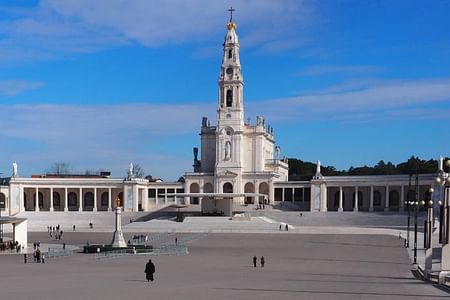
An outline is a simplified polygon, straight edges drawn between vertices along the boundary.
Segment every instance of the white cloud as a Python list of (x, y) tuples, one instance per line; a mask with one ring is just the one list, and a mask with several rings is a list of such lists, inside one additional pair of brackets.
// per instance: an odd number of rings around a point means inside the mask
[[(0, 61), (7, 62), (13, 60), (21, 60), (48, 59), (69, 53), (90, 52), (135, 43), (148, 47), (160, 47), (168, 44), (204, 41), (225, 33), (225, 24), (228, 20), (228, 3), (217, 1), (183, 0), (172, 1), (160, 0), (155, 1), (103, 0), (92, 1), (88, 0), (43, 0), (35, 10), (8, 10), (13, 17), (0, 22), (0, 35), (4, 36), (0, 44)], [(244, 28), (243, 39), (250, 41), (248, 46), (263, 46), (273, 50), (274, 46), (278, 50), (300, 46), (302, 38), (295, 29), (313, 22), (313, 9), (303, 1), (275, 1), (239, 0), (232, 3), (236, 7), (235, 20)]]
[(365, 120), (382, 117), (387, 118), (401, 117), (408, 118), (408, 114), (414, 112), (414, 117), (428, 118), (437, 109), (431, 105), (448, 105), (450, 98), (450, 79), (395, 81), (391, 82), (383, 81), (367, 82), (365, 86), (360, 81), (358, 85), (348, 84), (348, 90), (341, 89), (337, 92), (331, 92), (327, 89), (310, 94), (287, 98), (270, 100), (249, 104), (251, 111), (261, 110), (272, 120), (341, 120), (356, 119)]
[(382, 71), (385, 69), (379, 66), (363, 65), (345, 65), (323, 64), (311, 66), (297, 73), (298, 75), (307, 76), (315, 76), (339, 73), (354, 75), (373, 73), (377, 73)]
[(44, 82), (40, 81), (20, 80), (0, 80), (0, 97), (13, 97), (30, 90), (38, 89), (44, 85)]
[[(130, 161), (140, 162), (149, 173), (166, 178), (178, 178), (180, 170), (189, 170), (191, 152), (189, 148), (198, 144), (198, 132), (204, 111), (210, 112), (214, 111), (214, 106), (207, 107), (203, 104), (175, 105), (125, 104), (121, 105), (95, 105), (91, 106), (71, 105), (0, 105), (0, 118), (4, 126), (0, 126), (0, 134), (5, 152), (2, 159), (19, 160), (33, 172), (43, 171), (55, 161), (67, 161), (77, 170), (105, 167), (120, 176)], [(183, 143), (188, 144), (182, 147)]]

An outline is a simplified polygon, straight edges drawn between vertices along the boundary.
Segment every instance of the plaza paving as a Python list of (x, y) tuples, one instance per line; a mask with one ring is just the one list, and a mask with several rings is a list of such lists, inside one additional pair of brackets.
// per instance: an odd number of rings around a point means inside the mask
[[(449, 298), (449, 293), (414, 278), (411, 264), (401, 240), (393, 236), (347, 234), (333, 235), (287, 234), (278, 232), (270, 234), (250, 233), (211, 233), (189, 245), (189, 256), (151, 256), (157, 270), (154, 283), (146, 283), (143, 271), (149, 256), (130, 256), (104, 260), (96, 260), (95, 255), (79, 254), (68, 257), (47, 259), (45, 264), (24, 263), (21, 255), (0, 255), (0, 291), (1, 299), (159, 299), (390, 299), (424, 299)], [(92, 242), (104, 243), (110, 240), (112, 234), (100, 232), (67, 232), (65, 238), (67, 243), (78, 244), (88, 239)], [(251, 261), (253, 255), (265, 257), (267, 266), (254, 268)], [(31, 233), (29, 238), (47, 242), (47, 233)], [(170, 238), (183, 233), (169, 233)], [(134, 233), (126, 233), (127, 238)]]
[[(143, 234), (152, 237), (164, 234), (153, 245), (173, 243), (176, 236), (180, 240), (200, 232), (207, 233), (204, 237), (189, 244), (189, 256), (151, 256), (157, 267), (155, 283), (147, 283), (144, 279), (144, 265), (150, 256), (139, 255), (97, 260), (94, 255), (78, 254), (67, 257), (47, 259), (45, 264), (23, 264), (23, 255), (0, 255), (0, 299), (121, 299), (128, 298), (178, 299), (420, 299), (450, 298), (447, 291), (415, 278), (412, 271), (414, 267), (398, 234), (405, 229), (406, 216), (399, 213), (315, 213), (283, 212), (269, 207), (266, 211), (249, 208), (245, 211), (253, 216), (250, 221), (238, 221), (223, 217), (187, 217), (183, 223), (174, 222), (169, 214), (161, 214), (147, 222), (128, 222), (142, 218), (143, 214), (124, 214), (122, 219), (125, 239), (131, 239), (134, 234)], [(52, 247), (62, 247), (62, 241), (56, 241), (46, 232), (47, 226), (60, 224), (64, 233), (64, 241), (69, 245), (79, 246), (88, 243), (109, 244), (115, 216), (111, 213), (90, 213), (29, 214), (29, 242), (39, 241), (44, 245), (53, 244)], [(266, 268), (253, 268), (251, 260), (253, 255), (266, 257)], [(289, 224), (289, 231), (279, 230), (279, 223)], [(90, 229), (88, 224), (92, 220), (95, 228)], [(76, 231), (72, 230), (72, 224), (76, 224)]]

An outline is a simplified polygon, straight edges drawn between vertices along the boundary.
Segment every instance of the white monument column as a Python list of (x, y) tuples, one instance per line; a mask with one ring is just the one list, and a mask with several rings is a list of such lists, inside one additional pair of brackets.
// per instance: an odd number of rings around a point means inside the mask
[(295, 201), (295, 197), (294, 199), (295, 195), (295, 189), (296, 188), (292, 187), (292, 201), (294, 204)]
[(358, 186), (355, 186), (355, 192), (354, 207), (354, 211), (357, 212), (358, 212)]
[(372, 186), (370, 186), (370, 196), (369, 211), (374, 211), (374, 187)]
[(405, 196), (404, 191), (404, 187), (402, 184), (401, 189), (401, 194), (399, 206), (400, 206), (400, 211), (404, 211), (405, 198), (403, 197)]
[(51, 187), (50, 190), (50, 211), (52, 212), (54, 211), (53, 200), (53, 187)]
[(68, 210), (68, 190), (66, 186), (64, 189), (64, 211), (67, 212)]
[(125, 242), (122, 231), (121, 226), (121, 208), (119, 204), (120, 201), (118, 197), (116, 200), (115, 215), (115, 230), (111, 244), (113, 247), (120, 248), (124, 248), (128, 245)]
[(112, 200), (111, 202), (112, 198), (112, 189), (110, 188), (108, 188), (108, 211), (111, 211), (112, 209)]
[(386, 185), (385, 201), (385, 207), (384, 209), (385, 211), (389, 211), (389, 187), (390, 186)]
[(285, 189), (283, 186), (282, 191), (282, 202), (286, 201), (285, 200)]
[(338, 211), (341, 211), (342, 213), (343, 209), (343, 189), (341, 185), (339, 188), (339, 204)]
[(38, 212), (39, 212), (40, 208), (39, 210), (39, 190), (36, 186), (35, 191), (35, 211)]
[(82, 212), (83, 208), (83, 196), (82, 189), (80, 186), (79, 191), (79, 212)]
[(94, 204), (93, 211), (96, 212), (97, 210), (97, 189), (95, 186), (94, 191)]

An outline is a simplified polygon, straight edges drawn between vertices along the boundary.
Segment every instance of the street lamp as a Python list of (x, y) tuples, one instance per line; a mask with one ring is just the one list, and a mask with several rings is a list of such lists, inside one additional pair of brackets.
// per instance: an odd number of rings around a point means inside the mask
[(409, 177), (409, 183), (408, 187), (407, 200), (406, 202), (408, 214), (407, 225), (407, 237), (405, 241), (405, 247), (408, 248), (409, 248), (410, 236), (410, 219), (411, 213), (410, 209), (411, 205), (409, 197), (410, 193), (409, 192), (411, 189), (411, 181), (412, 175), (410, 172)]
[[(440, 157), (439, 162), (439, 170), (436, 178), (435, 179), (436, 184), (444, 191), (444, 198), (440, 205), (441, 210), (440, 213), (440, 241), (442, 245), (441, 254), (441, 271), (439, 274), (439, 283), (442, 283), (445, 277), (446, 276), (440, 276), (446, 274), (450, 271), (450, 255), (449, 232), (449, 209), (450, 201), (449, 197), (450, 177), (449, 173), (444, 171), (444, 164), (443, 159), (444, 158)], [(445, 164), (447, 168), (450, 168), (450, 160), (447, 160)]]

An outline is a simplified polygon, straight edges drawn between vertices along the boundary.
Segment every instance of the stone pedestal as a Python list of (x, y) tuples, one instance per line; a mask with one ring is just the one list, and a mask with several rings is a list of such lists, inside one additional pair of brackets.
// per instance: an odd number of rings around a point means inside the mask
[(115, 212), (115, 230), (111, 244), (114, 247), (124, 248), (128, 246), (127, 245), (124, 239), (123, 234), (121, 228), (121, 209), (120, 207), (116, 207)]

